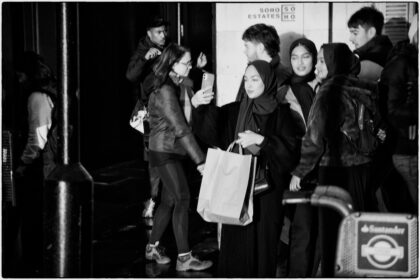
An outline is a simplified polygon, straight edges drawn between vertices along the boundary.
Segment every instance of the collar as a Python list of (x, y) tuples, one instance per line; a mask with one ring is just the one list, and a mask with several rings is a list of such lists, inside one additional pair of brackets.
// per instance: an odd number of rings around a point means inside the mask
[(377, 35), (370, 40), (364, 45), (354, 51), (359, 57), (361, 61), (366, 60), (370, 60), (382, 66), (384, 66), (386, 62), (387, 57), (389, 53), (392, 48), (392, 44), (388, 36), (382, 35)]
[(156, 44), (152, 41), (150, 39), (146, 34), (145, 39), (145, 40), (147, 44), (150, 47), (148, 48), (153, 47), (159, 49), (161, 51), (163, 50), (166, 45), (165, 43), (165, 46), (160, 46)]

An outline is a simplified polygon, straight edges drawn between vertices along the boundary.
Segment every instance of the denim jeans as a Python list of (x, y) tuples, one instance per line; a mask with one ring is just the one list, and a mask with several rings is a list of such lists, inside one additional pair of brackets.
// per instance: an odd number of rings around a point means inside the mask
[(417, 212), (418, 208), (418, 155), (409, 155), (393, 154), (393, 162), (396, 169), (400, 174), (403, 178), (409, 191), (412, 200)]

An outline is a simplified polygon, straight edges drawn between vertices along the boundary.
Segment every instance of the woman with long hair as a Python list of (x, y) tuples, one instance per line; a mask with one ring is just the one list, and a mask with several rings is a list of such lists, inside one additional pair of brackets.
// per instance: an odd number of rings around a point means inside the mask
[[(318, 180), (320, 185), (333, 185), (341, 187), (349, 192), (353, 200), (353, 206), (356, 211), (364, 211), (367, 207), (368, 188), (370, 184), (370, 167), (371, 157), (359, 152), (349, 140), (345, 132), (349, 128), (353, 127), (357, 122), (357, 111), (349, 97), (353, 94), (363, 95), (369, 92), (373, 94), (374, 88), (372, 84), (358, 80), (356, 76), (360, 70), (360, 62), (345, 43), (331, 43), (322, 45), (318, 54), (318, 61), (316, 65), (317, 76), (323, 81), (316, 96), (308, 117), (307, 130), (302, 142), (300, 163), (292, 173), (293, 177), (290, 183), (290, 189), (300, 189), (301, 179), (305, 177), (315, 166), (319, 165)], [(322, 272), (324, 277), (332, 277), (334, 272), (335, 247), (337, 239), (338, 227), (340, 217), (330, 209), (321, 209), (320, 221)]]
[(165, 264), (170, 262), (159, 242), (171, 219), (178, 252), (176, 271), (197, 270), (203, 270), (208, 268), (212, 265), (212, 261), (202, 261), (191, 255), (188, 239), (188, 211), (190, 203), (190, 195), (189, 188), (182, 162), (187, 153), (197, 166), (198, 171), (202, 172), (205, 158), (193, 135), (189, 125), (191, 118), (191, 106), (190, 99), (193, 94), (188, 82), (188, 75), (191, 69), (191, 52), (186, 48), (176, 44), (170, 44), (163, 52), (154, 67), (155, 78), (154, 83), (155, 90), (150, 96), (149, 100), (150, 132), (150, 165), (156, 168), (159, 176), (163, 183), (163, 187), (161, 195), (161, 200), (153, 220), (153, 226), (149, 242), (146, 246), (145, 255), (146, 259), (155, 261), (160, 264)]
[[(243, 78), (246, 93), (241, 100), (223, 106), (219, 108), (212, 104), (200, 106), (193, 110), (194, 114), (194, 122), (200, 125), (194, 130), (207, 144), (215, 146), (225, 150), (233, 140), (244, 148), (244, 154), (251, 154), (257, 157), (261, 171), (266, 170), (266, 178), (271, 188), (253, 197), (254, 211), (253, 222), (245, 226), (222, 224), (219, 260), (219, 277), (275, 277), (277, 262), (277, 246), (283, 220), (283, 208), (281, 202), (283, 190), (287, 189), (290, 178), (290, 173), (297, 164), (301, 138), (303, 134), (298, 132), (288, 104), (282, 104), (277, 101), (277, 81), (274, 71), (268, 62), (260, 60), (255, 60), (248, 65)], [(205, 100), (199, 103), (200, 94), (196, 94), (193, 101), (194, 106), (209, 103)]]

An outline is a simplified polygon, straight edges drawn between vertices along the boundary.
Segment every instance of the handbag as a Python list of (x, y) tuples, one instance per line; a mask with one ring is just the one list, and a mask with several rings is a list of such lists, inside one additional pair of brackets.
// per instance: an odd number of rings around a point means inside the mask
[(148, 112), (146, 107), (141, 104), (140, 100), (137, 100), (136, 104), (132, 112), (132, 114), (129, 122), (130, 126), (137, 130), (138, 131), (143, 134), (145, 133), (145, 129), (144, 122), (148, 120)]
[(239, 148), (239, 154), (231, 152), (235, 143), (234, 141), (226, 151), (218, 149), (209, 148), (207, 154), (199, 196), (197, 207), (197, 211), (205, 221), (227, 224), (244, 226), (252, 222), (253, 218), (253, 191), (255, 176), (255, 164), (256, 158), (251, 155), (243, 155), (242, 147)]
[(255, 174), (254, 192), (254, 196), (265, 192), (268, 191), (271, 187), (268, 181), (268, 166), (266, 163), (264, 167), (262, 167), (259, 165), (257, 165), (256, 176)]

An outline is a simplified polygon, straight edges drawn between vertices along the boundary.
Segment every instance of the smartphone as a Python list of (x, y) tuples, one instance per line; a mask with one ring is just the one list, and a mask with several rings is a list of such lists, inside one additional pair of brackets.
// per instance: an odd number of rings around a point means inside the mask
[(203, 89), (211, 87), (208, 91), (210, 91), (212, 90), (214, 85), (214, 81), (215, 75), (211, 73), (205, 72), (204, 74), (203, 72), (202, 80), (201, 89)]

